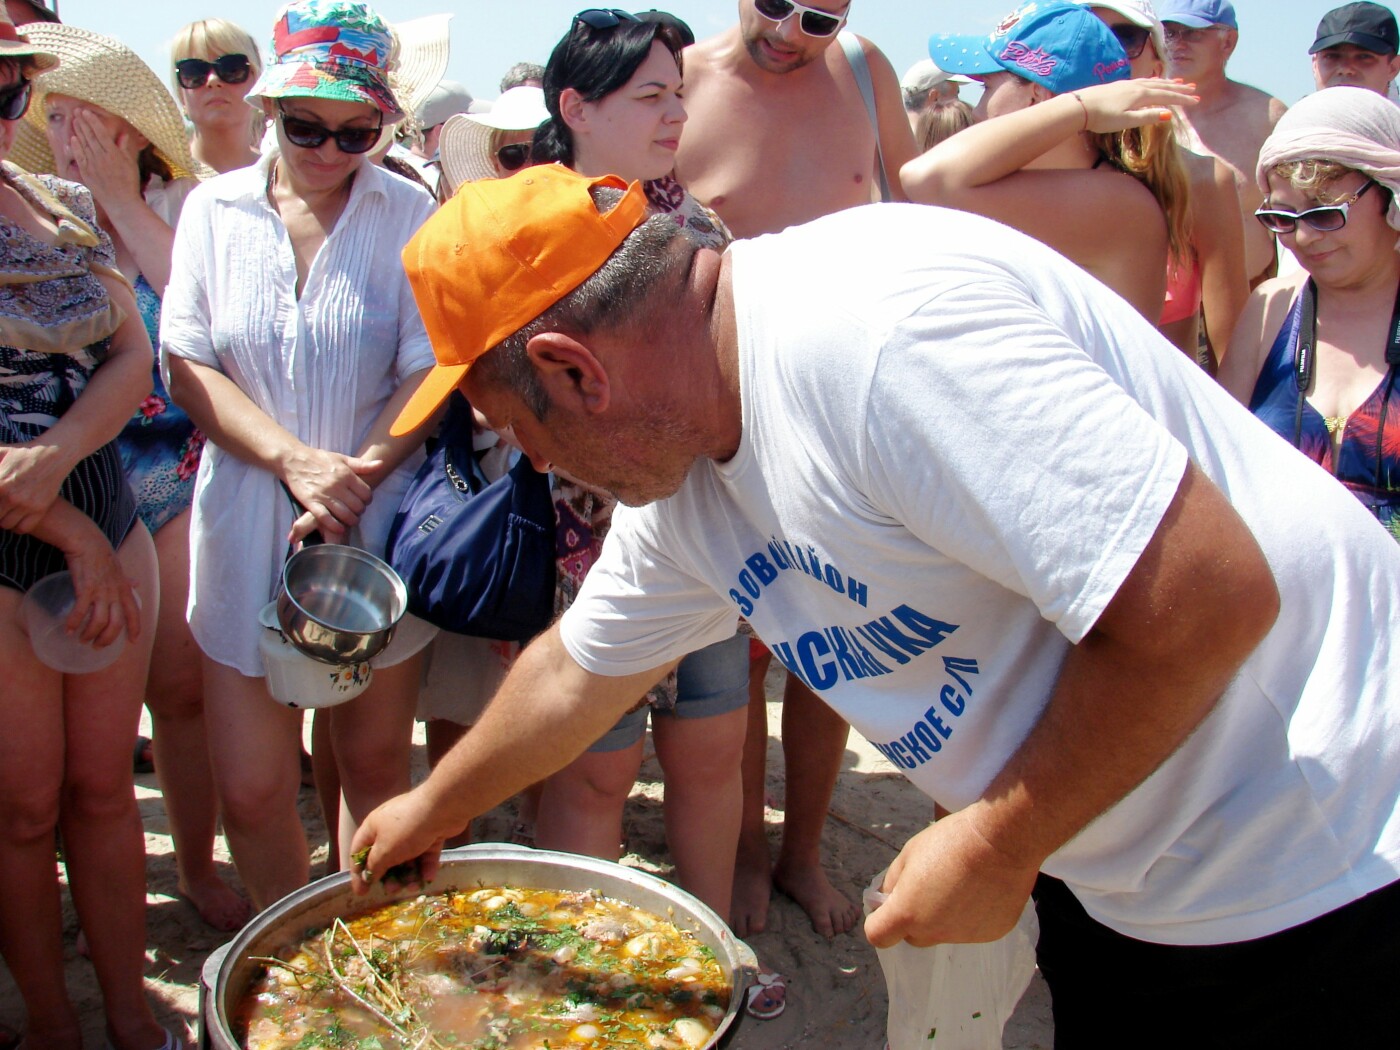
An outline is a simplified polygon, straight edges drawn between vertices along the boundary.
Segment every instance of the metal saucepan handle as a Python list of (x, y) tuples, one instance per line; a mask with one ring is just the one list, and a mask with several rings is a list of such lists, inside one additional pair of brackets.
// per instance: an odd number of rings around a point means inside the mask
[[(279, 479), (279, 484), (294, 509), (294, 519), (307, 512), (307, 510), (294, 495), (286, 482)], [(314, 530), (305, 537), (302, 542), (304, 546), (312, 546), (321, 544), (325, 541), (319, 530)], [(286, 557), (289, 558), (293, 552), (293, 546), (289, 543)]]

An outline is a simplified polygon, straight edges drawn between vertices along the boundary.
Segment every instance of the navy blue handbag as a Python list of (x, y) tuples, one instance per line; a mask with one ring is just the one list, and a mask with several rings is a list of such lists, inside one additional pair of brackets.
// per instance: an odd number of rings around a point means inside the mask
[(410, 612), (447, 631), (502, 640), (526, 641), (547, 627), (553, 618), (555, 581), (555, 517), (548, 475), (537, 472), (523, 455), (504, 477), (488, 482), (473, 451), (471, 411), (464, 398), (455, 392), (436, 441), (430, 444), (428, 457), (411, 482), (390, 531), (385, 558), (407, 584)]

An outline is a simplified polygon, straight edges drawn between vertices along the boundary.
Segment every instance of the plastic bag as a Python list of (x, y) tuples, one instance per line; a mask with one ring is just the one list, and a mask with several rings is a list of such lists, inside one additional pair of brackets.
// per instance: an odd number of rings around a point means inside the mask
[[(1030, 982), (1036, 965), (1035, 950), (1039, 932), (1034, 904), (1029, 900), (1015, 928), (999, 941), (975, 944), (943, 944), (921, 949), (905, 943), (877, 951), (888, 990), (887, 1047), (891, 1050), (1001, 1050), (1003, 1029)], [(880, 872), (862, 894), (867, 916), (887, 898), (880, 890), (886, 873)]]

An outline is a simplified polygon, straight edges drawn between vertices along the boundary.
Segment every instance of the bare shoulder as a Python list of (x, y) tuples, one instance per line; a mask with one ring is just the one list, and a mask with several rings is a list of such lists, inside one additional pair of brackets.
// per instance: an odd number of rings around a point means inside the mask
[(1263, 282), (1248, 297), (1229, 344), (1229, 349), (1220, 367), (1218, 378), (1222, 386), (1242, 403), (1247, 404), (1269, 349), (1282, 326), (1297, 293), (1308, 277), (1307, 272), (1300, 271)]
[(1269, 127), (1273, 126), (1288, 108), (1283, 101), (1255, 87), (1235, 81), (1230, 81), (1230, 108), (1246, 113), (1253, 119), (1266, 121)]
[(698, 82), (723, 73), (726, 67), (734, 65), (736, 46), (743, 48), (737, 37), (737, 30), (731, 29), (701, 40), (686, 48), (683, 53), (684, 75), (686, 87), (691, 89)]

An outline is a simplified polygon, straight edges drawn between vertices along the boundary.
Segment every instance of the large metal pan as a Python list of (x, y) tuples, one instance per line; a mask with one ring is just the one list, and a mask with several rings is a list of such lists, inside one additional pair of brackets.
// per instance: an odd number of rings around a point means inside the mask
[(593, 858), (496, 843), (483, 843), (443, 852), (439, 875), (424, 889), (388, 894), (377, 884), (366, 898), (353, 897), (346, 872), (326, 877), (289, 895), (254, 918), (227, 947), (208, 959), (201, 988), (201, 1047), (216, 1050), (243, 1050), (229, 1026), (234, 1009), (262, 968), (249, 957), (274, 955), (278, 949), (304, 938), (308, 930), (322, 928), (338, 917), (344, 918), (383, 903), (417, 895), (484, 885), (507, 885), (564, 890), (592, 890), (629, 902), (663, 916), (694, 935), (713, 951), (730, 982), (729, 1009), (706, 1048), (716, 1048), (728, 1043), (740, 1019), (746, 991), (758, 969), (755, 954), (745, 943), (737, 939), (715, 912), (692, 895), (646, 872)]

